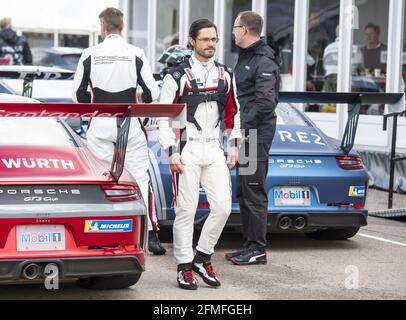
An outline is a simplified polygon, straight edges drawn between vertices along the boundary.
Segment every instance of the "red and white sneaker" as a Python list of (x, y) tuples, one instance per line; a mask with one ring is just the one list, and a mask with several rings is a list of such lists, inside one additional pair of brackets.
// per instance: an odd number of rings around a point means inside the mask
[(219, 287), (221, 284), (217, 278), (216, 274), (214, 270), (211, 262), (200, 263), (194, 262), (193, 263), (192, 267), (194, 272), (198, 274), (203, 280), (205, 283), (213, 287)]
[(194, 276), (193, 273), (193, 271), (189, 269), (185, 269), (183, 270), (179, 270), (178, 273), (177, 281), (180, 288), (190, 290), (196, 290), (197, 288), (197, 281)]

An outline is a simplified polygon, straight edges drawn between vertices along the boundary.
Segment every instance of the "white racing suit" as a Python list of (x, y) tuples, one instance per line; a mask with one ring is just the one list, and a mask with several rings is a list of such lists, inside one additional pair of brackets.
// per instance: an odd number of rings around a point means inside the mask
[[(80, 58), (74, 79), (73, 100), (77, 102), (106, 103), (137, 103), (136, 91), (139, 84), (143, 90), (142, 98), (147, 104), (159, 98), (159, 89), (153, 77), (150, 67), (142, 50), (127, 43), (119, 35), (111, 34), (100, 44), (85, 50)], [(148, 229), (157, 231), (156, 217), (153, 204), (152, 193), (149, 187), (149, 177), (148, 173), (149, 159), (146, 133), (139, 118), (132, 118), (129, 132), (125, 164), (125, 168), (135, 179), (139, 186), (149, 214)], [(94, 117), (91, 121), (87, 134), (87, 146), (98, 158), (112, 162), (117, 134), (117, 120), (113, 118), (102, 118)]]
[(182, 174), (173, 174), (174, 199), (176, 216), (173, 228), (173, 235), (174, 257), (178, 265), (191, 263), (194, 255), (192, 245), (194, 220), (199, 198), (199, 188), (201, 183), (206, 193), (211, 211), (204, 224), (196, 250), (211, 256), (231, 211), (231, 184), (229, 171), (220, 139), (222, 139), (220, 124), (221, 115), (217, 100), (197, 103), (193, 118), (193, 106), (183, 99), (194, 94), (192, 81), (194, 81), (200, 94), (218, 93), (221, 79), (223, 83), (223, 107), (224, 121), (230, 140), (236, 142), (241, 138), (239, 111), (233, 75), (229, 70), (212, 59), (206, 64), (202, 64), (193, 55), (188, 61), (173, 69), (165, 76), (161, 94), (160, 103), (187, 103), (188, 119), (185, 128), (181, 130), (180, 145), (176, 142), (175, 134), (169, 126), (169, 121), (159, 120), (159, 141), (169, 155), (179, 152), (185, 163)]

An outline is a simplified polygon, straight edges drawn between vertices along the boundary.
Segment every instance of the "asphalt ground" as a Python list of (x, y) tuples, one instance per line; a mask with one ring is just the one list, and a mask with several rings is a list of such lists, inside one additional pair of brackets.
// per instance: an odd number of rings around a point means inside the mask
[[(176, 281), (176, 271), (171, 243), (163, 243), (169, 252), (163, 256), (147, 255), (147, 268), (138, 283), (129, 289), (112, 291), (91, 291), (79, 288), (72, 282), (60, 283), (59, 290), (46, 290), (43, 284), (9, 284), (0, 286), (0, 299), (57, 299), (92, 300), (97, 299), (164, 300), (240, 300), (285, 299), (289, 300), (304, 299), (343, 299), (348, 300), (373, 299), (406, 299), (406, 218), (394, 219), (386, 219), (370, 217), (367, 226), (362, 228), (356, 236), (347, 241), (318, 241), (309, 239), (304, 235), (275, 234), (270, 236), (270, 243), (268, 249), (268, 264), (255, 266), (235, 266), (224, 259), (224, 253), (240, 248), (241, 234), (223, 233), (212, 260), (223, 286), (216, 289), (206, 286), (200, 279), (198, 291), (189, 291), (178, 289)], [(387, 193), (376, 190), (369, 190), (368, 207), (370, 211), (385, 209)], [(406, 195), (395, 195), (395, 208), (406, 207)]]

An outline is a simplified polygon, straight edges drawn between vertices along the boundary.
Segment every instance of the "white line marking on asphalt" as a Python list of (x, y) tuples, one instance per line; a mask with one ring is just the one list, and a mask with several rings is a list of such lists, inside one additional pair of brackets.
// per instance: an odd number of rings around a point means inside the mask
[(406, 247), (406, 244), (404, 243), (399, 242), (386, 239), (379, 237), (377, 237), (365, 234), (359, 233), (356, 234), (359, 236), (368, 238), (385, 242), (401, 246)]

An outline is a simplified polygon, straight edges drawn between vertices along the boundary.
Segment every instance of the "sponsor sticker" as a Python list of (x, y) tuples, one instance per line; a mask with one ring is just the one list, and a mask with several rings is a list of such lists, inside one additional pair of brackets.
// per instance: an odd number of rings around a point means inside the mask
[(311, 206), (310, 193), (310, 187), (274, 187), (274, 206)]
[(290, 143), (290, 142), (294, 143), (309, 144), (315, 144), (317, 145), (326, 146), (326, 144), (323, 139), (320, 135), (313, 133), (303, 132), (295, 131), (297, 132), (292, 131), (278, 130), (279, 137), (282, 142), (287, 143), (285, 142)]
[(1, 158), (0, 166), (9, 169), (58, 169), (71, 170), (75, 170), (75, 166), (73, 160), (61, 159), (56, 159), (34, 158)]
[(90, 233), (121, 232), (132, 232), (133, 227), (133, 222), (130, 218), (129, 220), (86, 220), (85, 223), (85, 233)]
[(364, 197), (365, 195), (365, 187), (363, 186), (350, 186), (349, 192), (349, 196), (352, 197)]
[(61, 250), (65, 250), (65, 227), (62, 225), (31, 225), (27, 226), (17, 226), (16, 230), (17, 242), (17, 251), (44, 251)]

